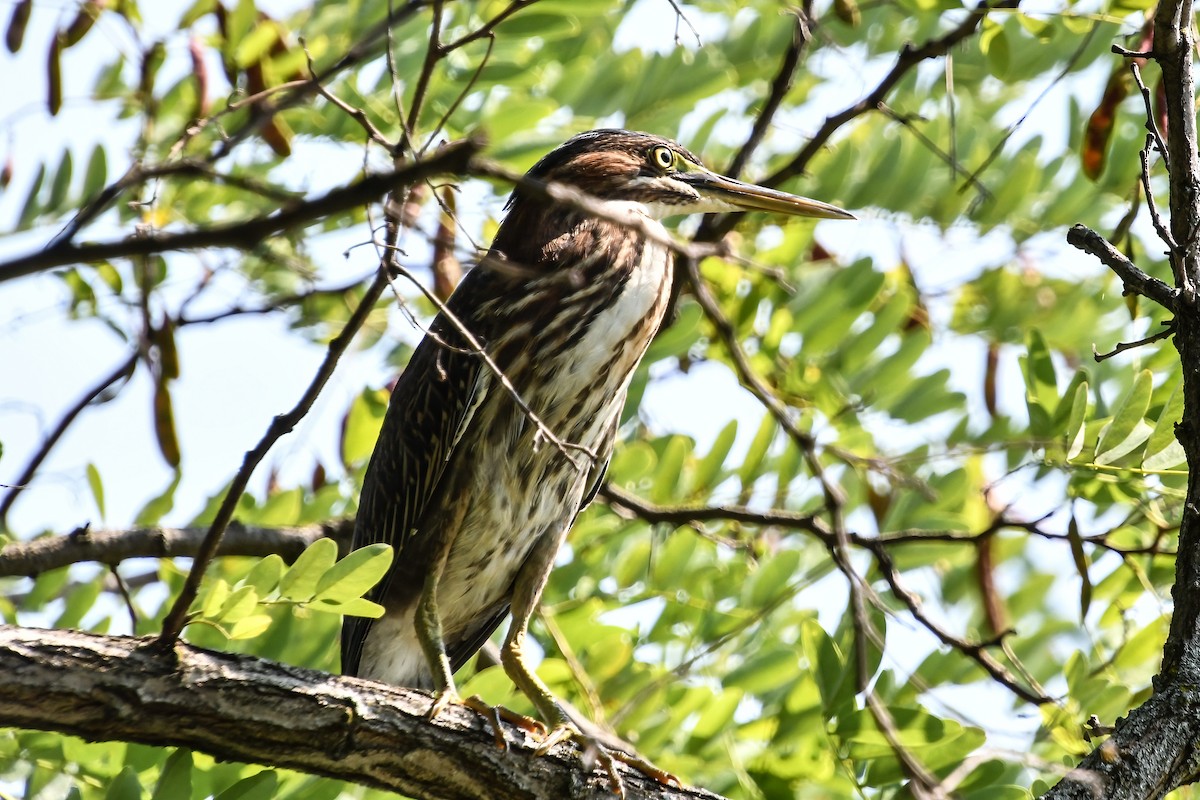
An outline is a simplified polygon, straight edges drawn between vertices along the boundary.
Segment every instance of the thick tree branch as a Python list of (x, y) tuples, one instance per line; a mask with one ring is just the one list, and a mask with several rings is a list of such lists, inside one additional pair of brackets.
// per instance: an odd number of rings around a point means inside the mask
[[(1200, 164), (1197, 159), (1193, 73), (1192, 6), (1190, 0), (1163, 0), (1155, 13), (1152, 56), (1162, 69), (1167, 111), (1167, 148), (1170, 154), (1171, 257), (1178, 285), (1173, 295), (1177, 329), (1175, 339), (1183, 369), (1184, 415), (1175, 432), (1186, 453), (1190, 472), (1179, 532), (1171, 623), (1152, 697), (1116, 724), (1115, 731), (1044, 797), (1077, 800), (1161, 798), (1175, 788), (1194, 782), (1200, 774), (1200, 697), (1195, 688), (1200, 682), (1200, 314), (1196, 302), (1196, 288), (1200, 278), (1200, 255), (1197, 251), (1197, 233), (1200, 229)], [(1142, 291), (1112, 262), (1105, 260), (1132, 288), (1161, 303), (1162, 299)], [(1161, 296), (1157, 281), (1147, 286)]]
[(482, 142), (474, 138), (448, 144), (426, 159), (386, 172), (368, 176), (354, 183), (270, 215), (229, 224), (177, 233), (154, 234), (108, 242), (78, 244), (66, 241), (52, 245), (43, 250), (0, 263), (0, 283), (60, 266), (176, 251), (220, 247), (236, 247), (251, 251), (265, 239), (282, 231), (301, 227), (320, 219), (377, 201), (385, 194), (398, 186), (409, 185), (437, 176), (464, 173), (472, 156), (480, 150)]
[[(426, 717), (431, 698), (425, 693), (273, 662), (246, 655), (209, 651), (181, 644), (166, 652), (154, 647), (154, 639), (105, 636), (76, 632), (0, 626), (0, 725), (65, 733), (88, 739), (189, 747), (223, 759), (289, 768), (417, 797), (456, 800), (611, 799), (611, 788), (603, 769), (584, 772), (574, 744), (559, 745), (542, 758), (531, 755), (535, 742), (519, 729), (505, 728), (510, 747), (500, 751), (481, 715), (454, 705), (430, 722)], [(719, 796), (700, 790), (662, 786), (634, 769), (619, 765), (629, 798), (720, 800)]]

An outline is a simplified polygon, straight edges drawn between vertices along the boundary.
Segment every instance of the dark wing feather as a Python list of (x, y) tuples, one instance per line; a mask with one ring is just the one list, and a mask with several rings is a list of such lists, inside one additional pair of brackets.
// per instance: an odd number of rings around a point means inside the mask
[[(392, 569), (366, 597), (378, 603), (385, 597), (398, 565), (418, 559), (421, 542), (414, 542), (412, 534), (435, 495), (453, 449), (478, 402), (482, 363), (445, 318), (439, 316), (415, 351), (395, 387), (364, 481), (352, 545), (355, 549), (378, 542), (390, 543), (396, 551)], [(362, 648), (373, 620), (360, 617), (345, 617), (341, 638), (342, 674), (354, 675), (358, 672)], [(484, 276), (471, 272), (452, 300), (450, 308), (462, 317), (458, 308), (476, 303), (472, 296)], [(463, 323), (478, 335), (469, 322)]]

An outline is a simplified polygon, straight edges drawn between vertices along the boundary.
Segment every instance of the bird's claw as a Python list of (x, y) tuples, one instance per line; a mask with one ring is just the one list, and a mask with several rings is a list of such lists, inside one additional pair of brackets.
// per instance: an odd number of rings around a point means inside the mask
[(434, 719), (451, 704), (459, 705), (463, 704), (456, 691), (452, 688), (448, 688), (443, 690), (436, 692), (430, 708), (426, 716), (430, 720)]
[(663, 785), (682, 787), (682, 783), (678, 777), (655, 766), (643, 758), (603, 744), (594, 737), (582, 733), (571, 725), (559, 725), (544, 738), (535, 752), (536, 756), (544, 755), (555, 746), (572, 738), (582, 746), (582, 757), (586, 769), (590, 770), (597, 761), (608, 775), (613, 790), (621, 799), (626, 797), (625, 783), (616, 765), (618, 760)]
[(544, 737), (546, 733), (546, 728), (540, 721), (501, 706), (490, 704), (477, 695), (473, 695), (462, 701), (463, 705), (474, 710), (485, 718), (491, 726), (497, 747), (502, 750), (507, 750), (507, 742), (504, 735), (501, 720), (505, 721), (538, 737)]

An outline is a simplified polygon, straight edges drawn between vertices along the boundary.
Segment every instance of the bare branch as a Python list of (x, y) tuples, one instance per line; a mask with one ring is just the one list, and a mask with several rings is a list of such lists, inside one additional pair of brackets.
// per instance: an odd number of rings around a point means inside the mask
[[(127, 529), (80, 529), (64, 535), (42, 537), (26, 542), (11, 542), (0, 549), (0, 577), (31, 576), (76, 563), (95, 561), (112, 565), (131, 558), (156, 558), (195, 557), (208, 530), (203, 527), (178, 528), (158, 527), (142, 527)], [(324, 536), (334, 539), (343, 553), (348, 549), (353, 527), (353, 519), (290, 528), (247, 527), (235, 522), (229, 525), (217, 551), (216, 556), (249, 556), (262, 557), (276, 553), (290, 563), (310, 544)]]
[(994, 4), (983, 0), (955, 27), (941, 36), (927, 41), (919, 46), (905, 45), (901, 50), (893, 67), (873, 90), (860, 100), (826, 119), (818, 131), (793, 159), (766, 179), (765, 185), (774, 186), (803, 173), (808, 164), (839, 128), (851, 120), (863, 114), (877, 109), (879, 103), (883, 102), (894, 87), (921, 62), (945, 55), (957, 44), (975, 33), (987, 13), (992, 9), (1015, 8), (1020, 0), (1003, 0)]
[(1071, 226), (1067, 234), (1067, 242), (1081, 250), (1095, 256), (1121, 278), (1127, 290), (1134, 292), (1155, 302), (1174, 313), (1178, 313), (1179, 307), (1178, 292), (1163, 282), (1150, 276), (1135, 265), (1100, 234), (1081, 224)]
[(481, 147), (481, 141), (468, 139), (447, 144), (429, 158), (383, 173), (367, 176), (348, 186), (335, 189), (320, 197), (291, 206), (276, 213), (239, 222), (172, 234), (154, 234), (109, 242), (77, 245), (67, 241), (56, 243), (40, 251), (0, 263), (0, 283), (60, 266), (176, 251), (220, 247), (256, 248), (264, 239), (281, 231), (303, 226), (325, 217), (378, 201), (384, 194), (399, 185), (411, 184), (439, 175), (456, 174), (464, 171), (469, 160)]
[(802, 55), (811, 40), (806, 11), (799, 9), (793, 9), (795, 19), (792, 38), (780, 62), (779, 68), (771, 84), (769, 92), (756, 116), (750, 133), (730, 163), (726, 174), (732, 177), (739, 177), (754, 152), (761, 143), (776, 113), (793, 84), (794, 76)]
[(1162, 330), (1136, 341), (1130, 342), (1119, 342), (1111, 351), (1104, 353), (1098, 352), (1093, 344), (1093, 357), (1098, 363), (1115, 356), (1120, 353), (1162, 340), (1172, 336), (1175, 332), (1174, 322), (1167, 321), (1162, 323), (1166, 327)]

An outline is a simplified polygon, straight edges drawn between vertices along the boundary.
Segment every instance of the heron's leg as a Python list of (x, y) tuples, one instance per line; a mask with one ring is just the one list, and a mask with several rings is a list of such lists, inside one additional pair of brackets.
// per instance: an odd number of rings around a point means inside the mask
[(544, 720), (553, 726), (551, 733), (544, 739), (534, 754), (543, 755), (558, 743), (574, 738), (583, 747), (585, 763), (594, 758), (605, 768), (614, 791), (621, 797), (625, 797), (624, 782), (616, 766), (615, 761), (624, 762), (663, 784), (681, 784), (676, 777), (655, 767), (646, 760), (606, 746), (595, 737), (583, 733), (572, 723), (569, 715), (546, 685), (529, 666), (525, 659), (524, 648), (530, 620), (538, 604), (566, 530), (556, 536), (546, 536), (534, 547), (515, 580), (511, 605), (512, 623), (501, 649), (501, 662), (507, 674), (534, 705)]
[(442, 542), (430, 564), (415, 611), (414, 625), (417, 636), (430, 668), (434, 685), (435, 699), (428, 714), (430, 719), (436, 717), (448, 704), (460, 702), (458, 697), (446, 648), (438, 602), (438, 589), (445, 570), (451, 548), (465, 513), (465, 505), (443, 528)]
[(512, 621), (500, 651), (501, 663), (505, 671), (517, 686), (531, 701), (544, 721), (557, 728), (570, 725), (570, 718), (558, 704), (551, 691), (528, 665), (525, 659), (524, 649), (530, 621), (540, 599), (555, 558), (565, 534), (565, 531), (543, 536), (534, 547), (521, 567), (514, 582), (511, 606)]

